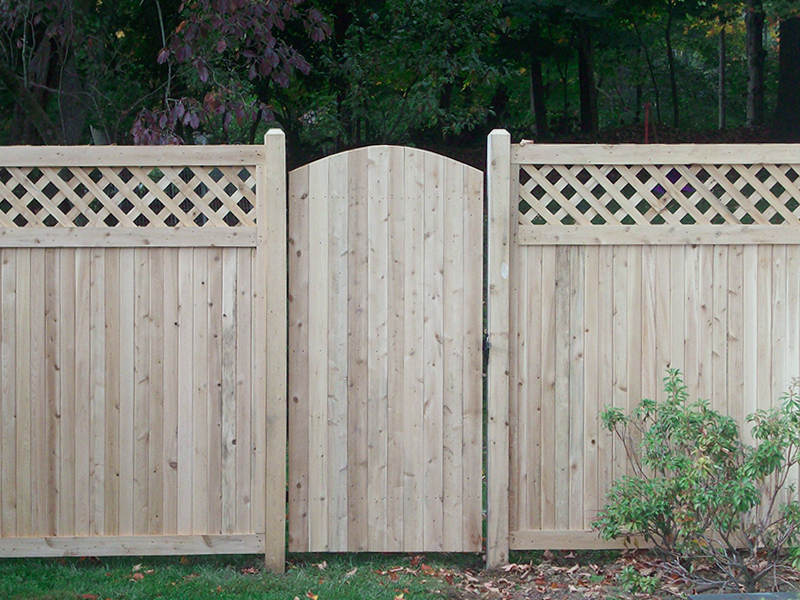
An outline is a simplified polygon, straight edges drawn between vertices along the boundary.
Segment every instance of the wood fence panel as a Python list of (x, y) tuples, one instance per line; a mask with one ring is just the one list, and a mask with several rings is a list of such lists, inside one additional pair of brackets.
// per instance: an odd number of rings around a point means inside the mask
[(414, 148), (374, 147), (330, 157), (291, 172), (289, 182), (290, 307), (289, 414), (289, 549), (293, 551), (478, 551), (481, 546), (481, 387), (482, 189), (480, 172), (447, 159)]
[[(265, 148), (208, 150), (148, 149), (112, 150), (117, 161), (86, 166), (86, 155), (69, 148), (41, 152), (32, 167), (0, 152), (0, 171), (5, 202), (0, 233), (0, 399), (0, 555), (229, 552), (266, 552), (269, 567), (283, 569), (283, 510), (274, 510), (275, 498), (284, 503), (285, 436), (279, 415), (285, 409), (285, 322), (285, 294), (279, 282), (285, 275), (285, 197), (281, 171), (267, 173)], [(270, 145), (271, 160), (282, 165), (283, 137)], [(277, 442), (278, 448), (267, 471), (267, 444)], [(220, 156), (229, 163), (212, 166)]]
[[(768, 147), (760, 157), (741, 158), (748, 150), (734, 147), (712, 147), (701, 157), (695, 148), (560, 147), (512, 146), (512, 171), (520, 176), (512, 188), (511, 218), (516, 236), (511, 259), (509, 398), (510, 432), (509, 542), (512, 549), (610, 547), (590, 527), (614, 478), (630, 472), (622, 447), (601, 426), (598, 415), (608, 403), (630, 411), (643, 397), (662, 397), (662, 379), (669, 366), (682, 370), (690, 397), (710, 399), (712, 406), (737, 418), (746, 439), (750, 430), (743, 417), (757, 409), (772, 407), (793, 378), (800, 376), (800, 285), (794, 276), (800, 254), (796, 182), (800, 168), (791, 162), (788, 148)], [(490, 369), (490, 414), (494, 402)]]

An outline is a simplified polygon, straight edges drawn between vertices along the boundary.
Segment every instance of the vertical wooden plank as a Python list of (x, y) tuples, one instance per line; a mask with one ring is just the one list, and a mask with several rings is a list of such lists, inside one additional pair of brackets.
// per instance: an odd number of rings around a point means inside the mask
[(75, 249), (75, 327), (74, 332), (75, 347), (75, 472), (75, 534), (81, 536), (90, 534), (90, 455), (91, 411), (90, 407), (91, 385), (90, 371), (91, 365), (91, 300), (90, 295), (91, 273), (91, 250), (87, 248)]
[(424, 483), (425, 518), (424, 523), (424, 541), (426, 549), (433, 551), (442, 550), (443, 524), (443, 402), (444, 385), (442, 365), (443, 357), (442, 339), (443, 315), (444, 310), (442, 301), (443, 287), (444, 200), (443, 193), (444, 162), (442, 157), (425, 153), (425, 206), (424, 225), (425, 231), (423, 247), (425, 268), (423, 288), (424, 308), (424, 347), (425, 365), (424, 372), (423, 444), (426, 461)]
[(309, 303), (311, 294), (309, 288), (309, 166), (291, 172), (289, 194), (289, 276), (290, 280), (289, 317), (290, 344), (289, 349), (289, 398), (290, 443), (288, 448), (289, 462), (289, 552), (301, 552), (309, 550), (308, 504), (309, 434), (308, 430), (309, 392)]
[(90, 279), (90, 342), (91, 346), (90, 391), (90, 447), (89, 464), (90, 510), (89, 529), (90, 535), (105, 535), (105, 434), (106, 428), (105, 363), (105, 250), (94, 248), (91, 252)]
[(686, 308), (685, 286), (688, 267), (684, 268), (690, 260), (689, 254), (692, 249), (681, 246), (670, 246), (670, 285), (671, 289), (670, 302), (671, 338), (671, 347), (672, 367), (681, 370), (688, 384), (687, 362), (684, 332), (687, 326), (685, 322)]
[(236, 339), (236, 466), (236, 523), (238, 531), (253, 532), (252, 511), (262, 509), (254, 506), (251, 499), (252, 471), (251, 458), (252, 438), (251, 433), (253, 408), (252, 355), (253, 350), (252, 327), (253, 312), (252, 307), (252, 271), (254, 251), (249, 248), (237, 250), (237, 258)]
[(208, 393), (208, 455), (208, 525), (210, 533), (222, 533), (222, 374), (222, 288), (223, 282), (222, 249), (214, 248), (208, 250), (208, 355), (207, 359)]
[(388, 535), (387, 522), (388, 396), (388, 179), (388, 149), (384, 147), (374, 147), (367, 150), (367, 225), (368, 265), (367, 294), (368, 298), (368, 324), (367, 335), (368, 355), (367, 378), (367, 503), (368, 547), (374, 550), (385, 549)]
[(761, 244), (758, 248), (757, 301), (757, 329), (758, 335), (756, 369), (757, 380), (756, 387), (756, 395), (757, 409), (765, 409), (770, 407), (772, 403), (773, 357), (773, 339), (774, 332), (772, 324), (775, 316), (775, 310), (773, 306), (774, 296), (773, 282), (774, 270), (773, 261), (780, 258), (773, 255), (773, 246)]
[[(614, 358), (615, 354), (614, 331), (614, 249), (610, 245), (598, 248), (598, 306), (599, 310), (598, 333), (598, 388), (600, 399), (604, 407), (614, 396)], [(598, 494), (602, 499), (610, 489), (614, 475), (614, 438), (611, 432), (603, 430), (598, 438)]]
[(656, 259), (657, 246), (643, 246), (641, 250), (642, 258), (641, 292), (642, 296), (641, 324), (641, 398), (656, 399), (658, 395), (658, 380), (659, 376), (657, 352), (657, 336), (656, 332), (657, 322), (661, 317), (657, 311), (656, 289), (659, 266)]
[(583, 529), (584, 513), (584, 448), (585, 434), (584, 423), (586, 404), (584, 395), (585, 367), (584, 353), (585, 349), (585, 247), (574, 246), (569, 249), (570, 274), (569, 325), (570, 351), (569, 390), (569, 529)]
[(150, 280), (148, 319), (148, 380), (149, 386), (147, 399), (148, 407), (148, 495), (149, 519), (148, 530), (151, 535), (163, 534), (164, 474), (166, 463), (164, 449), (164, 404), (165, 400), (164, 389), (164, 328), (165, 324), (164, 313), (164, 258), (166, 250), (162, 248), (154, 248), (148, 252)]
[[(226, 248), (222, 250), (221, 347), (221, 472), (221, 533), (234, 533), (245, 530), (237, 528), (237, 473), (238, 443), (236, 436), (237, 428), (237, 316), (237, 289), (238, 285), (237, 270), (237, 248)], [(249, 406), (249, 397), (246, 402)]]
[(349, 196), (348, 224), (349, 258), (348, 270), (350, 290), (348, 300), (349, 344), (348, 438), (348, 546), (351, 551), (368, 550), (368, 523), (364, 516), (368, 514), (367, 489), (367, 470), (368, 466), (367, 437), (368, 358), (368, 334), (369, 328), (368, 285), (369, 281), (367, 224), (368, 216), (368, 190), (366, 152), (353, 152), (350, 157), (348, 178)]
[(30, 305), (30, 384), (31, 420), (30, 425), (31, 447), (31, 505), (33, 532), (37, 535), (51, 535), (47, 485), (48, 481), (49, 461), (47, 442), (47, 403), (45, 381), (45, 283), (46, 272), (44, 249), (35, 248), (31, 252), (30, 272), (31, 280)]
[[(627, 277), (627, 339), (625, 343), (627, 351), (627, 373), (626, 380), (628, 414), (632, 413), (642, 399), (641, 384), (642, 336), (642, 246), (628, 246)], [(634, 434), (634, 440), (638, 441), (638, 437)]]
[(487, 467), (488, 489), (487, 551), (487, 566), (496, 566), (508, 562), (508, 448), (509, 294), (509, 276), (510, 252), (513, 247), (517, 220), (517, 190), (511, 190), (510, 135), (505, 130), (494, 130), (489, 136), (487, 144), (488, 207), (489, 211), (487, 297), (488, 334), (491, 345), (487, 377), (488, 411), (488, 452)]
[(743, 411), (745, 399), (744, 374), (744, 247), (740, 245), (733, 245), (728, 247), (727, 302), (726, 346), (727, 352), (727, 398), (729, 414), (739, 422), (740, 431), (745, 431), (743, 417)]
[(121, 404), (120, 387), (120, 336), (121, 332), (120, 249), (106, 249), (105, 254), (105, 306), (104, 323), (105, 339), (104, 343), (105, 355), (105, 395), (106, 399), (105, 416), (105, 434), (106, 446), (104, 452), (105, 483), (104, 502), (104, 512), (105, 516), (104, 531), (106, 535), (120, 535), (120, 452), (121, 448), (120, 413)]
[[(628, 370), (629, 356), (628, 347), (629, 339), (628, 328), (629, 324), (628, 309), (628, 284), (630, 280), (628, 273), (628, 250), (626, 246), (614, 246), (613, 255), (613, 338), (614, 342), (613, 365), (613, 385), (611, 401), (614, 406), (628, 411)], [(613, 448), (613, 480), (627, 473), (627, 462), (623, 447), (616, 441)]]
[(730, 414), (728, 403), (728, 359), (727, 355), (728, 321), (728, 246), (719, 245), (713, 247), (713, 307), (710, 311), (712, 334), (711, 372), (712, 370), (711, 394), (712, 406), (725, 414)]
[(120, 419), (119, 423), (120, 441), (119, 535), (134, 535), (134, 482), (135, 472), (134, 455), (137, 445), (135, 437), (135, 393), (137, 373), (135, 367), (136, 317), (136, 259), (135, 250), (131, 248), (120, 249), (119, 269), (120, 309), (119, 313), (120, 333), (119, 369), (120, 373)]
[(163, 497), (162, 528), (163, 534), (178, 534), (178, 513), (182, 498), (178, 492), (178, 471), (179, 467), (178, 444), (179, 428), (192, 421), (179, 421), (180, 373), (179, 365), (180, 361), (179, 337), (180, 331), (179, 281), (179, 249), (166, 249), (164, 253), (163, 288), (163, 404)]
[(786, 389), (789, 383), (788, 378), (784, 370), (786, 354), (786, 338), (787, 316), (786, 309), (787, 273), (786, 268), (787, 254), (785, 245), (774, 245), (773, 250), (773, 255), (770, 267), (772, 271), (772, 323), (770, 347), (772, 351), (772, 356), (770, 388), (770, 405), (779, 406), (779, 398)]
[(663, 387), (662, 382), (668, 366), (673, 364), (670, 329), (670, 287), (671, 251), (669, 246), (657, 246), (655, 250), (655, 275), (656, 281), (655, 304), (655, 316), (656, 355), (657, 363), (655, 372), (656, 376), (656, 386), (655, 397), (660, 398)]
[(443, 548), (447, 551), (461, 551), (463, 545), (461, 526), (464, 518), (462, 497), (464, 470), (462, 450), (463, 442), (462, 422), (464, 410), (464, 382), (463, 378), (465, 342), (464, 337), (464, 269), (463, 261), (464, 247), (464, 165), (448, 161), (445, 165), (444, 192), (444, 237), (443, 326), (443, 367), (444, 371), (443, 424), (444, 429), (443, 468)]
[(208, 385), (209, 379), (208, 366), (209, 338), (209, 308), (208, 277), (209, 271), (208, 250), (204, 248), (194, 249), (193, 264), (194, 277), (193, 296), (193, 379), (194, 387), (192, 414), (193, 420), (192, 495), (192, 524), (193, 534), (209, 533), (209, 442), (208, 438), (209, 416), (208, 412), (210, 403)]
[(13, 249), (1, 249), (0, 254), (0, 429), (2, 431), (2, 441), (0, 447), (0, 525), (3, 537), (15, 537), (17, 532), (17, 429), (19, 420), (16, 403), (17, 391), (17, 363), (16, 359), (17, 337), (16, 317), (17, 313), (17, 262), (20, 251)]
[(509, 531), (528, 530), (529, 500), (528, 496), (529, 480), (529, 459), (532, 458), (528, 449), (528, 441), (535, 436), (528, 429), (528, 400), (530, 396), (528, 368), (529, 357), (528, 332), (529, 327), (527, 310), (530, 302), (527, 296), (529, 285), (528, 247), (518, 247), (510, 253), (510, 267), (517, 276), (510, 282), (509, 329), (510, 333), (509, 356), (509, 483)]
[[(260, 310), (266, 310), (264, 322), (267, 330), (259, 329), (266, 344), (266, 372), (261, 372), (257, 385), (265, 387), (267, 393), (264, 420), (267, 424), (266, 431), (264, 468), (258, 465), (259, 472), (265, 473), (263, 488), (266, 492), (265, 531), (267, 542), (265, 557), (266, 567), (283, 573), (285, 557), (286, 427), (287, 423), (286, 406), (287, 367), (286, 358), (287, 333), (286, 286), (287, 267), (285, 258), (287, 250), (286, 225), (286, 180), (285, 137), (281, 130), (270, 130), (265, 137), (268, 160), (264, 168), (264, 194), (259, 196), (259, 245), (257, 256), (259, 278), (258, 289), (264, 289), (264, 301), (260, 303)], [(255, 483), (261, 483), (256, 476)]]
[(590, 246), (583, 248), (585, 255), (585, 288), (584, 337), (585, 375), (583, 383), (584, 389), (584, 438), (583, 442), (584, 462), (583, 512), (581, 529), (588, 530), (602, 505), (604, 497), (599, 493), (598, 466), (598, 446), (600, 421), (599, 413), (602, 408), (601, 399), (604, 395), (598, 390), (599, 370), (599, 314), (600, 310), (599, 285), (600, 261), (599, 248)]
[(712, 397), (713, 370), (712, 365), (713, 341), (713, 307), (714, 295), (713, 291), (714, 281), (714, 247), (710, 245), (700, 245), (699, 250), (699, 268), (698, 275), (700, 284), (698, 288), (698, 298), (699, 302), (697, 339), (696, 343), (698, 348), (698, 396), (707, 399)]
[(556, 288), (555, 303), (555, 431), (554, 435), (555, 479), (555, 529), (568, 530), (570, 514), (569, 500), (570, 470), (570, 415), (571, 411), (570, 384), (570, 299), (571, 295), (570, 284), (570, 248), (566, 246), (558, 246), (555, 251), (555, 284)]
[(421, 442), (423, 415), (423, 383), (420, 377), (424, 367), (423, 314), (423, 294), (424, 256), (423, 247), (424, 225), (424, 156), (422, 151), (405, 149), (405, 162), (404, 185), (405, 190), (404, 251), (405, 277), (404, 282), (405, 295), (404, 302), (404, 408), (404, 496), (403, 511), (404, 533), (404, 551), (409, 552), (424, 550), (423, 532), (424, 504), (420, 501), (423, 491), (424, 456)]
[(323, 160), (309, 164), (308, 205), (308, 284), (322, 288), (308, 293), (308, 316), (307, 320), (308, 342), (308, 526), (309, 551), (328, 551), (328, 507), (327, 478), (329, 473), (327, 428), (328, 420), (328, 299), (330, 292), (320, 284), (327, 281), (329, 222), (328, 212), (328, 161)]
[[(150, 526), (150, 510), (148, 489), (150, 464), (149, 459), (149, 446), (150, 424), (149, 416), (150, 372), (149, 358), (150, 352), (150, 271), (149, 256), (150, 250), (137, 248), (134, 252), (135, 269), (134, 282), (135, 289), (134, 310), (134, 379), (133, 400), (134, 404), (133, 505), (134, 512), (133, 523), (134, 535), (148, 535)], [(79, 326), (76, 319), (76, 331)], [(81, 459), (76, 457), (79, 464)]]
[(465, 301), (464, 316), (465, 325), (464, 392), (464, 410), (463, 421), (464, 455), (463, 460), (465, 467), (463, 502), (464, 521), (462, 533), (465, 551), (479, 551), (483, 545), (482, 518), (483, 434), (483, 249), (484, 180), (483, 173), (477, 170), (466, 169), (465, 193), (466, 197), (464, 235), (464, 297)]
[(541, 347), (539, 353), (542, 362), (541, 433), (541, 494), (542, 498), (541, 511), (541, 525), (543, 529), (552, 530), (556, 528), (556, 491), (555, 486), (556, 464), (556, 410), (556, 289), (556, 246), (542, 246), (541, 309)]
[(388, 149), (387, 198), (387, 258), (388, 262), (387, 285), (388, 318), (387, 329), (388, 340), (387, 345), (387, 492), (386, 507), (387, 531), (384, 549), (388, 551), (399, 552), (403, 550), (403, 514), (404, 492), (403, 488), (404, 438), (404, 325), (403, 321), (405, 297), (404, 280), (404, 212), (405, 206), (404, 183), (404, 149), (392, 146)]
[(348, 517), (347, 510), (348, 488), (348, 467), (347, 462), (348, 442), (347, 419), (348, 361), (348, 225), (348, 153), (342, 153), (329, 158), (329, 172), (336, 176), (329, 177), (328, 216), (328, 270), (327, 274), (328, 310), (328, 431), (327, 446), (328, 462), (328, 543), (330, 551), (346, 551), (348, 547)]
[(60, 407), (60, 337), (59, 276), (61, 250), (49, 247), (45, 252), (45, 296), (44, 300), (45, 336), (45, 362), (46, 428), (46, 436), (44, 440), (48, 463), (46, 486), (47, 494), (46, 510), (50, 516), (49, 529), (54, 536), (59, 530), (58, 516), (59, 502), (58, 498), (60, 481)]
[(31, 249), (19, 249), (17, 253), (16, 292), (16, 410), (17, 417), (16, 438), (16, 507), (17, 517), (16, 528), (17, 536), (23, 537), (34, 535), (31, 519), (31, 468), (32, 464), (31, 447), (31, 388), (30, 384), (31, 368)]
[[(745, 417), (759, 408), (758, 395), (758, 373), (760, 356), (759, 347), (760, 332), (759, 321), (769, 308), (759, 305), (760, 296), (759, 285), (759, 246), (746, 245), (743, 252), (743, 383), (744, 393), (742, 397), (743, 401), (743, 413)], [(749, 428), (744, 427), (741, 431), (743, 441), (750, 444), (754, 441)]]
[(700, 368), (700, 350), (699, 346), (701, 317), (700, 312), (700, 247), (685, 247), (685, 310), (684, 355), (685, 381), (690, 399), (698, 399), (700, 392), (701, 375)]
[(800, 278), (793, 275), (800, 272), (800, 245), (794, 244), (786, 247), (786, 266), (787, 280), (786, 303), (786, 345), (784, 369), (784, 378), (782, 384), (784, 392), (793, 378), (800, 377)]
[(194, 362), (194, 255), (196, 251), (191, 248), (181, 248), (178, 252), (178, 351), (179, 359), (177, 379), (178, 383), (178, 445), (177, 456), (178, 470), (177, 493), (179, 500), (177, 518), (177, 531), (181, 536), (193, 533), (194, 455), (194, 395), (195, 387), (193, 366)]

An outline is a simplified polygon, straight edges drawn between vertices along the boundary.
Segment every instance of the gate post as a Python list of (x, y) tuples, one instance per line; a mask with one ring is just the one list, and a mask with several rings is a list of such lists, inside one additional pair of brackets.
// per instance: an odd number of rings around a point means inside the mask
[(511, 187), (511, 136), (506, 130), (493, 130), (488, 137), (487, 150), (488, 251), (487, 298), (488, 365), (487, 372), (488, 435), (487, 444), (487, 498), (488, 502), (486, 566), (490, 568), (506, 564), (509, 558), (509, 329), (510, 298), (509, 273), (510, 260), (512, 200)]
[(285, 521), (287, 394), (287, 253), (286, 239), (287, 216), (287, 201), (285, 151), (285, 134), (280, 129), (270, 129), (265, 136), (266, 159), (264, 165), (258, 168), (259, 174), (257, 186), (257, 223), (258, 235), (256, 265), (256, 277), (257, 303), (254, 341), (258, 345), (255, 353), (258, 393), (264, 401), (264, 412), (257, 417), (259, 435), (266, 435), (265, 445), (264, 510), (264, 526), (265, 568), (275, 572), (283, 572), (285, 568)]

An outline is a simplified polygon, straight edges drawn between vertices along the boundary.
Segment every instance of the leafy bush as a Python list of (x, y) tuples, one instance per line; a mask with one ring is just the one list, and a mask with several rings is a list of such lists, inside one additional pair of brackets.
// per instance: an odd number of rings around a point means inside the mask
[[(630, 474), (615, 480), (604, 507), (593, 524), (605, 540), (639, 534), (688, 579), (714, 587), (734, 583), (753, 593), (768, 573), (774, 573), (789, 548), (797, 544), (800, 508), (789, 479), (800, 458), (800, 380), (795, 380), (781, 400), (781, 407), (749, 414), (755, 446), (743, 443), (736, 420), (710, 408), (708, 401), (687, 402), (687, 391), (679, 370), (669, 369), (664, 381), (666, 399), (661, 402), (644, 399), (629, 417), (616, 407), (606, 407), (601, 416), (604, 426), (615, 434), (625, 446)], [(707, 570), (709, 563), (717, 568)]]

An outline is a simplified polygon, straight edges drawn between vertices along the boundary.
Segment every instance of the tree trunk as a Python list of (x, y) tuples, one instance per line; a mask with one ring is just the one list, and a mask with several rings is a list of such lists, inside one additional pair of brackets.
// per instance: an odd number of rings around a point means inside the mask
[(589, 26), (587, 23), (580, 23), (578, 27), (578, 62), (579, 78), (581, 130), (585, 132), (594, 132), (598, 130), (598, 120), (597, 92), (594, 74), (593, 51)]
[(655, 102), (656, 116), (658, 122), (660, 123), (662, 119), (660, 108), (660, 93), (653, 63), (648, 49), (645, 44), (638, 27), (634, 25), (635, 30), (640, 46), (644, 53), (650, 79), (653, 86), (653, 90)]
[(760, 127), (764, 121), (764, 81), (765, 51), (763, 47), (763, 36), (765, 17), (762, 0), (748, 0), (745, 17), (746, 31), (746, 47), (748, 68), (747, 127)]
[(673, 7), (671, 3), (668, 9), (668, 15), (665, 33), (665, 38), (667, 53), (673, 112), (673, 127), (678, 129), (680, 122), (680, 108), (675, 63), (674, 50), (672, 44)]
[(725, 23), (721, 20), (721, 27), (719, 37), (718, 87), (718, 128), (721, 130), (726, 128), (726, 59), (726, 40)]
[(788, 141), (800, 141), (800, 16), (781, 20), (779, 28), (780, 40), (778, 96), (775, 122), (777, 133)]
[(536, 131), (539, 137), (547, 136), (549, 132), (549, 127), (547, 115), (545, 92), (542, 69), (542, 62), (538, 56), (532, 55), (530, 65), (530, 81), (531, 109), (535, 117)]
[[(20, 109), (37, 133), (42, 143), (52, 145), (58, 144), (58, 134), (57, 129), (34, 95), (22, 82), (8, 65), (0, 60), (0, 80), (11, 93)], [(20, 140), (24, 142), (29, 140)]]

